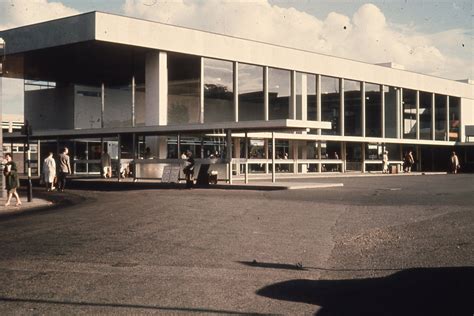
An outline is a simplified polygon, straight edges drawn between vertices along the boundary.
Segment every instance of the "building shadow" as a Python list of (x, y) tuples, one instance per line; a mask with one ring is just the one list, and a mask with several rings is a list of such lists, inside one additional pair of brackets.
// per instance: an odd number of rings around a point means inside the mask
[(474, 267), (450, 267), (448, 268), (418, 268), (403, 270), (385, 277), (361, 279), (335, 280), (318, 280), (298, 279), (272, 284), (258, 290), (257, 294), (269, 298), (317, 305), (322, 307), (314, 314), (318, 316), (338, 315), (474, 315)]

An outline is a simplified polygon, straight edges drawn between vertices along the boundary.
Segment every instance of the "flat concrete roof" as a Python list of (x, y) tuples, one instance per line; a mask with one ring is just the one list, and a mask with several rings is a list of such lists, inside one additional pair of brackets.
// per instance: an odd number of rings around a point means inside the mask
[[(4, 38), (7, 44), (7, 54), (19, 54), (56, 47), (92, 41), (106, 42), (129, 46), (188, 54), (286, 69), (387, 85), (474, 99), (474, 89), (470, 84), (367, 63), (291, 48), (234, 37), (149, 21), (100, 12), (90, 12), (83, 14), (12, 29), (0, 32), (0, 36)], [(6, 65), (8, 71), (8, 61)]]

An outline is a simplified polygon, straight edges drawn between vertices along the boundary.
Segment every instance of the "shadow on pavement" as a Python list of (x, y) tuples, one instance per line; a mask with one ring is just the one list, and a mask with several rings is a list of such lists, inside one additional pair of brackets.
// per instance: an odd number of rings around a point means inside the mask
[(295, 279), (269, 285), (257, 291), (258, 295), (274, 299), (312, 304), (322, 307), (315, 314), (319, 316), (337, 315), (474, 315), (474, 267), (450, 267), (448, 268), (417, 268), (404, 270), (385, 277), (377, 278), (341, 280), (315, 280)]
[(277, 269), (292, 270), (296, 270), (307, 271), (307, 269), (300, 264), (296, 263), (297, 264), (290, 264), (274, 263), (262, 262), (258, 262), (254, 260), (255, 261), (237, 261), (238, 263), (249, 266), (253, 267), (264, 268)]
[(172, 314), (181, 313), (217, 314), (230, 315), (268, 315), (270, 314), (249, 313), (226, 310), (199, 308), (175, 307), (170, 307), (151, 305), (128, 304), (108, 303), (103, 303), (89, 302), (60, 300), (48, 299), (30, 299), (20, 298), (0, 297), (0, 302), (21, 303), (33, 304), (60, 305), (84, 307), (110, 308), (119, 309), (119, 308), (148, 310), (148, 312), (155, 312), (159, 311)]

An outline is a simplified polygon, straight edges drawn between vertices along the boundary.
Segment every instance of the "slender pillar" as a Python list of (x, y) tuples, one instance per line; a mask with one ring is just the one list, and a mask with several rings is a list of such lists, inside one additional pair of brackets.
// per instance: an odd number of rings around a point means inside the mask
[(433, 92), (432, 96), (431, 109), (431, 139), (434, 140), (436, 139), (436, 127), (435, 123), (436, 118), (435, 111), (435, 95)]
[(203, 124), (205, 119), (204, 116), (204, 59), (202, 56), (200, 59), (200, 110), (199, 121), (202, 125)]
[(290, 97), (290, 109), (289, 118), (295, 120), (297, 119), (297, 115), (296, 96), (296, 71), (292, 71), (290, 72), (291, 76), (290, 85), (291, 90)]
[(399, 88), (397, 95), (396, 103), (397, 105), (397, 138), (402, 139), (403, 139), (404, 134), (404, 130), (403, 125), (404, 124), (403, 117), (403, 89)]
[(449, 97), (447, 94), (446, 99), (446, 122), (445, 126), (446, 130), (445, 135), (445, 141), (449, 141), (450, 140), (449, 135), (449, 127), (450, 129), (449, 116), (450, 106), (449, 101)]
[(238, 62), (234, 62), (233, 65), (233, 79), (234, 103), (234, 121), (237, 122), (239, 121), (239, 102), (238, 95), (239, 97), (238, 80)]
[(366, 137), (366, 103), (365, 82), (361, 82), (361, 101), (362, 99), (361, 106), (361, 110), (362, 114), (361, 117), (362, 137)]
[(320, 141), (318, 141), (318, 156), (319, 162), (317, 166), (318, 168), (318, 173), (321, 173), (322, 171), (322, 165), (321, 161), (322, 157), (321, 158), (322, 149), (322, 145)]
[[(316, 77), (316, 116), (317, 121), (321, 121), (322, 120), (321, 109), (321, 75), (318, 74)], [(318, 135), (321, 135), (321, 129), (318, 129)]]
[(340, 135), (343, 136), (345, 135), (345, 116), (344, 97), (344, 90), (345, 92), (344, 85), (344, 79), (342, 78), (339, 80), (340, 84)]
[(268, 139), (265, 139), (264, 142), (264, 151), (266, 161), (265, 166), (265, 174), (268, 174), (269, 172), (269, 163), (268, 165), (269, 157), (269, 148)]
[(181, 157), (181, 135), (179, 132), (177, 135), (177, 149), (178, 159), (182, 158)]
[(121, 135), (119, 134), (117, 135), (118, 145), (118, 155), (117, 172), (117, 176), (119, 182), (121, 179)]
[(132, 98), (131, 115), (131, 126), (134, 127), (135, 127), (136, 122), (135, 113), (135, 95), (136, 89), (135, 76), (132, 76), (132, 82), (131, 86), (132, 94)]
[(276, 182), (275, 173), (275, 135), (273, 131), (272, 134), (272, 183), (274, 183)]
[(263, 74), (264, 94), (264, 117), (265, 121), (268, 121), (269, 119), (269, 107), (268, 80), (268, 67), (265, 66), (263, 69)]
[(105, 103), (105, 86), (103, 82), (101, 85), (101, 128), (104, 128), (104, 121)]
[(244, 145), (245, 151), (245, 183), (248, 184), (248, 174), (249, 170), (248, 165), (249, 154), (248, 149), (248, 135), (246, 131), (245, 134), (245, 147)]
[(419, 140), (420, 138), (420, 93), (417, 89), (416, 94), (416, 139)]
[(386, 133), (385, 132), (386, 127), (385, 126), (385, 94), (384, 90), (385, 86), (381, 85), (380, 87), (381, 99), (381, 124), (382, 134), (382, 138), (385, 138)]
[(226, 139), (227, 145), (226, 156), (228, 163), (228, 175), (229, 183), (232, 184), (232, 136), (232, 131), (229, 129), (226, 134)]
[(361, 152), (362, 158), (362, 167), (361, 165), (362, 169), (362, 173), (365, 173), (366, 171), (365, 157), (366, 151), (366, 145), (365, 143), (361, 143), (362, 148)]
[(302, 78), (301, 83), (301, 88), (300, 86), (301, 92), (301, 110), (300, 108), (301, 116), (299, 119), (305, 121), (308, 119), (307, 115), (308, 111), (307, 96), (307, 76), (306, 74), (302, 74), (301, 77)]

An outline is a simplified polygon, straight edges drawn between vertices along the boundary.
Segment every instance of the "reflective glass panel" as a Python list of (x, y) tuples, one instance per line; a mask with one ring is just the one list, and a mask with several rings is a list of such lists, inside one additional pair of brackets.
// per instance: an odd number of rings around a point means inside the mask
[(435, 140), (447, 140), (446, 136), (446, 107), (447, 97), (444, 95), (440, 95), (436, 94), (435, 97)]
[(168, 125), (190, 123), (198, 123), (200, 119), (200, 80), (201, 64), (200, 57), (192, 56), (181, 54), (169, 54), (168, 55)]
[(416, 90), (403, 89), (402, 111), (403, 115), (402, 128), (403, 126), (403, 138), (410, 139), (416, 139), (416, 131), (417, 127), (416, 122)]
[(317, 105), (316, 84), (316, 75), (308, 74), (306, 75), (307, 79), (307, 120), (317, 121)]
[(108, 86), (106, 83), (105, 88), (104, 113), (104, 127), (108, 128), (113, 127), (128, 127), (132, 125), (132, 95), (131, 84), (122, 85), (118, 86)]
[(432, 129), (431, 131), (432, 119), (432, 93), (424, 92), (420, 92), (419, 110), (420, 124), (420, 139), (428, 140), (431, 139), (431, 135)]
[(340, 135), (340, 90), (339, 79), (330, 77), (321, 76), (321, 111), (322, 121), (327, 121), (331, 122), (331, 129), (328, 130), (324, 129), (322, 130), (322, 134), (333, 135)]
[(204, 122), (217, 122), (234, 121), (234, 108), (233, 77), (233, 63), (231, 62), (204, 58)]
[(344, 80), (344, 116), (345, 114), (344, 122), (345, 126), (344, 131), (345, 135), (350, 136), (361, 136), (362, 134), (361, 122), (362, 118), (361, 91), (361, 83), (357, 81)]
[(365, 85), (366, 118), (366, 137), (382, 137), (382, 126), (381, 122), (382, 118), (381, 87), (380, 85), (367, 83)]
[(290, 94), (291, 72), (286, 70), (272, 68), (268, 68), (268, 85), (269, 107), (269, 120), (280, 119), (288, 119), (290, 110)]
[(385, 137), (390, 138), (397, 138), (397, 114), (399, 99), (399, 94), (400, 90), (394, 87), (384, 86), (385, 111)]
[(460, 118), (460, 98), (456, 97), (449, 97), (449, 140), (451, 141), (455, 141), (459, 140)]
[(263, 67), (252, 65), (243, 64), (239, 63), (238, 68), (238, 86), (239, 98), (238, 96), (239, 104), (239, 121), (260, 120), (265, 120), (264, 111), (263, 70)]

